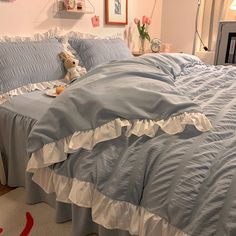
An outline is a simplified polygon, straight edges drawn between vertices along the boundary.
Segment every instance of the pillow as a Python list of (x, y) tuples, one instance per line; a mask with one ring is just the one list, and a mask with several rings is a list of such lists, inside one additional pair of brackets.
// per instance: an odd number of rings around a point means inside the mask
[(0, 42), (0, 86), (0, 94), (2, 94), (29, 84), (32, 84), (49, 81), (59, 80), (63, 79), (65, 72), (63, 65), (58, 55), (63, 49), (63, 45), (55, 39), (49, 39), (51, 40), (39, 41), (9, 42)]
[(197, 57), (196, 56), (183, 53), (149, 53), (151, 54), (146, 54), (141, 57), (144, 60), (149, 62), (150, 63), (154, 64), (154, 66), (161, 68), (165, 73), (169, 74), (175, 79), (180, 76), (184, 68), (188, 66), (191, 66), (199, 64), (203, 64), (201, 60)]
[(122, 60), (132, 58), (133, 56), (124, 41), (118, 38), (114, 39), (84, 39), (72, 38), (68, 41), (72, 48), (76, 51), (80, 58), (79, 58), (83, 66), (88, 70), (90, 70), (95, 67), (101, 64), (109, 62), (113, 60)]

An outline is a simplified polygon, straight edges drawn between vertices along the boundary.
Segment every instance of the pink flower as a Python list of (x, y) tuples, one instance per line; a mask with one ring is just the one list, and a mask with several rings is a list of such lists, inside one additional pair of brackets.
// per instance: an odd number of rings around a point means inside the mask
[(143, 16), (142, 19), (142, 24), (146, 24), (147, 22), (147, 18), (149, 17)]
[(150, 41), (150, 36), (148, 32), (148, 25), (152, 24), (151, 23), (151, 19), (148, 17), (144, 15), (142, 18), (142, 25), (140, 24), (140, 20), (137, 18), (134, 19), (134, 22), (137, 26), (137, 28), (141, 39), (142, 38), (143, 40), (148, 39), (146, 40)]
[(138, 18), (134, 18), (134, 23), (137, 25), (139, 21), (139, 19)]
[(151, 24), (151, 19), (147, 17), (146, 20), (146, 24), (149, 25)]

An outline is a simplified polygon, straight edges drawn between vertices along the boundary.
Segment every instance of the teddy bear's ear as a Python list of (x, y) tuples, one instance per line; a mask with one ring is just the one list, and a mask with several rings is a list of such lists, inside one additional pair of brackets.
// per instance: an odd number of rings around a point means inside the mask
[(70, 54), (65, 52), (61, 52), (59, 55), (62, 60), (65, 60), (72, 57)]
[(63, 60), (67, 59), (66, 58), (66, 56), (65, 52), (61, 52), (59, 55), (59, 57)]

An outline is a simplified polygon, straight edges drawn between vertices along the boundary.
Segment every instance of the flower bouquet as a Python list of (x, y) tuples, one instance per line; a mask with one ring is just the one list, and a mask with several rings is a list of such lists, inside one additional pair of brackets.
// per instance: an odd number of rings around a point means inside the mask
[(151, 19), (149, 17), (145, 16), (142, 17), (142, 22), (141, 24), (141, 20), (137, 18), (134, 19), (134, 22), (137, 26), (137, 28), (139, 32), (140, 46), (140, 50), (139, 50), (143, 55), (145, 48), (145, 40), (148, 39), (146, 40), (150, 41), (150, 37), (148, 31), (148, 27), (151, 23)]

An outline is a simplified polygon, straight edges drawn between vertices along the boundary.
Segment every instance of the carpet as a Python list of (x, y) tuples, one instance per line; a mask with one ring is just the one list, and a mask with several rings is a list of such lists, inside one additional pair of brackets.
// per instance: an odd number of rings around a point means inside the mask
[(55, 216), (55, 212), (53, 208), (44, 203), (41, 203), (33, 205), (29, 205), (25, 204), (25, 193), (24, 188), (18, 188), (0, 197), (0, 228), (2, 231), (2, 233), (0, 229), (0, 236), (19, 236), (22, 232), (26, 224), (26, 212), (29, 212), (33, 218), (34, 222), (33, 226), (28, 236), (40, 236), (44, 235), (55, 236), (70, 236), (71, 230), (71, 222), (67, 222), (62, 224), (58, 224), (54, 222)]

